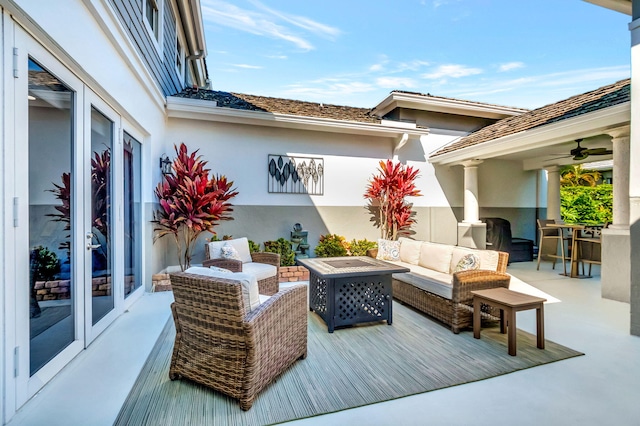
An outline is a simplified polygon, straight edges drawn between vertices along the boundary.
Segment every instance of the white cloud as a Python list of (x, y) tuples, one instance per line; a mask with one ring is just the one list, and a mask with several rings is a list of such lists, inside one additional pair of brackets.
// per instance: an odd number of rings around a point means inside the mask
[[(226, 1), (218, 0), (202, 0), (201, 5), (204, 22), (232, 28), (260, 36), (264, 36), (286, 41), (305, 51), (313, 50), (314, 46), (304, 34), (314, 34), (333, 39), (342, 33), (339, 29), (317, 22), (305, 17), (290, 15), (268, 8), (257, 1), (251, 1), (254, 5), (263, 11), (253, 11), (240, 8)], [(302, 35), (297, 33), (292, 26), (304, 31)]]
[(330, 78), (319, 81), (291, 85), (282, 92), (287, 97), (316, 101), (324, 101), (340, 104), (340, 99), (344, 99), (357, 94), (372, 92), (378, 89), (373, 85), (365, 82), (334, 79)]
[(479, 68), (468, 67), (463, 65), (451, 64), (446, 65), (442, 65), (436, 68), (433, 72), (424, 74), (423, 73), (422, 78), (429, 79), (439, 79), (444, 77), (459, 78), (474, 75), (481, 74), (483, 71)]
[(522, 68), (526, 65), (522, 62), (507, 62), (509, 63), (500, 64), (499, 67), (499, 71), (501, 72), (505, 72), (510, 71), (516, 69)]
[(288, 59), (288, 56), (286, 55), (267, 55), (266, 57), (270, 59), (277, 59), (284, 60)]
[[(508, 105), (516, 104), (520, 107), (535, 108), (562, 100), (572, 96), (587, 92), (630, 76), (630, 69), (628, 65), (607, 67), (579, 69), (546, 74), (534, 75), (513, 79), (506, 79), (500, 78), (493, 80), (483, 79), (455, 87), (442, 86), (446, 96), (451, 96), (459, 98)], [(517, 102), (512, 101), (516, 93)]]
[(378, 87), (390, 89), (407, 88), (415, 88), (416, 84), (413, 78), (399, 77), (380, 77), (375, 80), (375, 83)]
[(438, 8), (442, 6), (458, 2), (461, 0), (433, 0), (432, 3), (433, 7), (437, 9)]
[(283, 20), (293, 25), (318, 35), (329, 38), (334, 38), (341, 34), (341, 31), (337, 28), (317, 22), (309, 18), (301, 16), (287, 14), (268, 7), (257, 0), (251, 0), (251, 3), (270, 14)]
[(233, 67), (245, 69), (264, 69), (262, 68), (264, 67), (260, 66), (245, 64), (231, 64)]

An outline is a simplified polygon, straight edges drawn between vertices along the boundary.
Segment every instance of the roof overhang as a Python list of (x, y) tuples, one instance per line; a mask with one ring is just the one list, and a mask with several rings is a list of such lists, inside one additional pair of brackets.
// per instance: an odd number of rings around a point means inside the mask
[(173, 97), (167, 97), (167, 114), (169, 118), (178, 118), (249, 125), (264, 126), (291, 129), (305, 130), (395, 138), (402, 137), (406, 135), (416, 137), (429, 135), (429, 129), (408, 126), (404, 123), (400, 123), (396, 127), (388, 121), (379, 124), (303, 116), (256, 111), (242, 110), (224, 107), (217, 107), (213, 101)]
[(376, 116), (383, 117), (391, 111), (397, 108), (405, 108), (418, 110), (452, 114), (484, 118), (495, 119), (501, 119), (521, 114), (528, 110), (524, 109), (494, 105), (484, 104), (461, 100), (432, 97), (418, 94), (399, 92), (393, 92), (372, 110), (372, 114)]
[[(628, 124), (630, 120), (630, 102), (620, 104), (550, 124), (538, 127), (454, 151), (429, 158), (430, 163), (438, 165), (457, 165), (464, 161), (479, 159), (488, 159), (512, 156), (521, 152), (523, 170), (529, 170), (540, 169), (551, 160), (540, 157), (540, 152), (548, 148), (580, 138), (587, 138), (607, 134), (607, 132)], [(529, 152), (531, 157), (526, 158)]]
[(582, 0), (605, 8), (624, 13), (628, 15), (632, 15), (632, 0)]

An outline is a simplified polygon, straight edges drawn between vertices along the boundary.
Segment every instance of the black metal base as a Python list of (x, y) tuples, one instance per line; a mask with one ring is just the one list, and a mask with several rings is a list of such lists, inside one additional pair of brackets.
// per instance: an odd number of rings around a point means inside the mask
[(322, 279), (311, 271), (309, 283), (309, 303), (310, 309), (318, 314), (327, 324), (329, 333), (333, 332), (335, 328), (362, 323), (386, 320), (389, 326), (392, 322), (392, 291), (390, 274), (359, 277), (351, 277)]

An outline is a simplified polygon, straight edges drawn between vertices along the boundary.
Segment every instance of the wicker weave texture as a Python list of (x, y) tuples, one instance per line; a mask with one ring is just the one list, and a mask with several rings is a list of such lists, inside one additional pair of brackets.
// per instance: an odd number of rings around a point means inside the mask
[(290, 287), (279, 292), (250, 313), (245, 310), (240, 282), (179, 272), (170, 275), (175, 299), (172, 308), (176, 330), (176, 336), (169, 374), (171, 379), (186, 378), (202, 384), (239, 400), (242, 410), (249, 410), (258, 393), (297, 360), (306, 357), (307, 347), (307, 314), (306, 287), (302, 285)]
[[(276, 267), (276, 275), (258, 281), (259, 293), (265, 295), (273, 295), (279, 291), (279, 281), (280, 255), (276, 253), (262, 252), (255, 252), (250, 254), (253, 262), (272, 265)], [(209, 253), (208, 244), (205, 244), (205, 254), (207, 259), (202, 262), (204, 267), (215, 266), (221, 268), (228, 269), (234, 272), (242, 272), (242, 262), (238, 260), (217, 258), (215, 259), (209, 259)]]
[[(508, 253), (500, 251), (497, 272), (483, 270), (461, 271), (453, 274), (452, 285), (452, 299), (450, 300), (418, 288), (412, 285), (396, 279), (392, 281), (394, 299), (411, 306), (432, 317), (450, 326), (454, 333), (473, 325), (473, 295), (469, 292), (477, 290), (501, 287), (509, 288), (510, 276), (505, 272), (508, 261)], [(496, 312), (488, 310), (484, 316), (494, 319)]]

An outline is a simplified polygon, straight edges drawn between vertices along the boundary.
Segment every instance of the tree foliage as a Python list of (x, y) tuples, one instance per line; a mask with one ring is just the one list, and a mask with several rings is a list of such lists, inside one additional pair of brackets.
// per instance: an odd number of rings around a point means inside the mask
[(414, 182), (418, 176), (418, 171), (408, 166), (388, 160), (379, 162), (379, 174), (372, 177), (364, 195), (369, 201), (367, 208), (372, 215), (371, 221), (381, 230), (381, 238), (389, 240), (396, 240), (398, 236), (411, 234), (410, 229), (415, 222), (415, 214), (412, 210), (413, 205), (404, 199), (409, 196), (418, 196), (422, 195), (416, 187)]
[(561, 179), (560, 182), (561, 186), (580, 186), (595, 187), (601, 178), (601, 173), (595, 170), (582, 169), (582, 165), (579, 164), (575, 165), (569, 165), (562, 168), (560, 172)]
[(613, 197), (612, 184), (601, 184), (595, 187), (583, 186), (565, 186), (561, 187), (561, 215), (563, 220), (567, 223), (596, 224), (612, 223)]
[(232, 189), (233, 183), (224, 176), (209, 176), (210, 169), (205, 168), (207, 162), (197, 155), (198, 149), (190, 154), (185, 144), (181, 143), (179, 147), (175, 146), (176, 157), (172, 164), (172, 173), (165, 175), (163, 181), (156, 188), (155, 193), (159, 201), (160, 207), (154, 214), (154, 224), (155, 240), (168, 235), (173, 236), (177, 247), (179, 263), (182, 271), (190, 266), (193, 247), (199, 235), (203, 232), (207, 231), (215, 234), (214, 228), (221, 220), (231, 220), (232, 204), (228, 201), (239, 193)]

